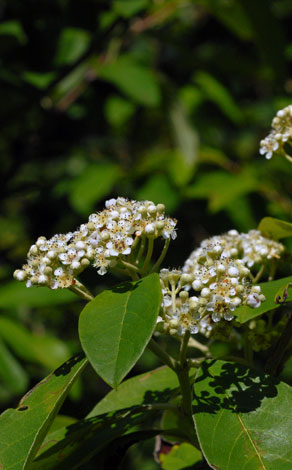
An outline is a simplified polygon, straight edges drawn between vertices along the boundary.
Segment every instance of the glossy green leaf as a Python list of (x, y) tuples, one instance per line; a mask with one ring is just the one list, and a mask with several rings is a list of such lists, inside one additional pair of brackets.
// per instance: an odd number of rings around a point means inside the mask
[[(279, 296), (282, 298), (281, 291), (282, 293), (288, 283), (292, 283), (292, 276), (273, 281), (271, 281), (259, 284), (261, 287), (262, 293), (265, 295), (266, 299), (258, 308), (252, 308), (245, 305), (237, 308), (234, 313), (237, 320), (242, 324), (263, 314), (267, 312), (280, 307), (281, 305), (281, 298), (280, 303), (276, 303), (276, 297)], [(292, 296), (290, 292), (285, 301), (292, 301)]]
[(0, 287), (0, 308), (4, 309), (24, 307), (34, 307), (49, 306), (72, 302), (79, 299), (73, 293), (66, 289), (60, 289), (55, 291), (51, 290), (46, 287), (35, 287), (27, 288), (23, 282), (13, 281), (5, 284)]
[(213, 469), (228, 470), (246, 469), (251, 470), (290, 470), (292, 466), (292, 429), (291, 425), (292, 415), (292, 388), (276, 379), (259, 373), (242, 365), (220, 361), (206, 361), (200, 369), (194, 386), (195, 396), (193, 409), (196, 428), (200, 444), (208, 463)]
[(82, 214), (87, 216), (93, 210), (96, 203), (109, 194), (114, 185), (120, 176), (120, 169), (114, 164), (106, 163), (97, 164), (88, 166), (80, 176), (74, 179), (69, 196), (72, 207)]
[(78, 60), (87, 50), (90, 42), (90, 34), (85, 30), (77, 28), (68, 27), (62, 29), (58, 42), (57, 47), (55, 59), (55, 65), (66, 65), (71, 64)]
[(0, 417), (0, 463), (5, 470), (26, 470), (29, 466), (44, 438), (49, 428), (60, 408), (73, 382), (83, 369), (87, 362), (82, 356), (76, 356), (65, 363), (37, 385), (22, 398), (17, 409), (7, 409)]
[(270, 217), (264, 217), (260, 222), (258, 226), (258, 230), (261, 231), (264, 236), (277, 240), (283, 238), (292, 237), (292, 223), (291, 223), (274, 218)]
[(149, 421), (148, 429), (151, 429), (151, 423), (156, 415), (153, 411), (145, 410), (142, 411), (134, 408), (111, 414), (98, 416), (81, 420), (74, 424), (58, 430), (48, 435), (41, 448), (37, 457), (28, 470), (74, 470), (81, 467), (95, 455), (98, 454), (115, 439), (125, 434), (130, 437), (130, 433), (133, 428), (136, 430), (138, 426), (143, 425), (145, 421)]
[(160, 102), (160, 90), (158, 85), (158, 81), (153, 72), (149, 68), (134, 61), (131, 57), (125, 56), (120, 56), (115, 62), (103, 64), (99, 69), (99, 77), (112, 83), (118, 87), (123, 92), (135, 101), (146, 106), (157, 106)]
[(155, 273), (135, 282), (126, 282), (103, 292), (85, 306), (80, 316), (79, 323), (79, 333), (82, 346), (91, 364), (97, 373), (112, 387), (116, 387), (122, 380), (140, 357), (150, 339), (155, 328), (157, 316), (160, 308), (161, 292), (159, 276)]
[(117, 389), (109, 392), (91, 411), (87, 417), (91, 417), (110, 412), (124, 409), (129, 407), (158, 402), (167, 402), (173, 393), (173, 391), (179, 387), (177, 376), (170, 368), (164, 366), (129, 379), (120, 384)]
[(62, 341), (55, 337), (45, 334), (39, 334), (33, 333), (23, 326), (12, 319), (2, 316), (0, 316), (0, 335), (3, 339), (15, 353), (16, 355), (25, 360), (40, 364), (50, 369), (54, 369), (61, 363), (65, 361), (70, 355), (70, 351), (67, 345)]
[(13, 394), (19, 394), (24, 392), (28, 385), (28, 377), (26, 372), (15, 358), (8, 349), (1, 339), (0, 342), (0, 382), (4, 383), (6, 388)]
[(189, 443), (181, 443), (181, 444), (173, 446), (169, 453), (165, 454), (161, 453), (160, 455), (161, 467), (164, 470), (183, 470), (189, 468), (197, 463), (202, 459), (201, 452)]

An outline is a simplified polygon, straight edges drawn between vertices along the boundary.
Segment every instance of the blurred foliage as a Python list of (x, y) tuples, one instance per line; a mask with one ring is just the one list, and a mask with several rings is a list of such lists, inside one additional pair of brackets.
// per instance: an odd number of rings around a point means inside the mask
[[(202, 238), (234, 228), (244, 231), (256, 227), (261, 217), (270, 216), (292, 221), (292, 168), (286, 161), (275, 158), (268, 162), (258, 154), (259, 140), (264, 137), (277, 110), (291, 103), (292, 87), (291, 67), (292, 55), (291, 17), (292, 5), (288, 0), (266, 0), (265, 5), (251, 0), (119, 0), (111, 1), (85, 0), (56, 0), (34, 1), (4, 0), (1, 4), (0, 42), (1, 158), (0, 274), (3, 285), (0, 289), (0, 400), (4, 408), (17, 401), (20, 394), (57, 364), (79, 350), (76, 333), (80, 302), (66, 292), (49, 292), (42, 288), (29, 291), (11, 281), (13, 270), (24, 263), (27, 250), (37, 236), (70, 231), (85, 221), (90, 211), (102, 209), (104, 199), (118, 195), (164, 202), (169, 213), (178, 219), (179, 236), (166, 260), (166, 266), (181, 266), (191, 250)], [(83, 381), (84, 396), (81, 400), (81, 383), (71, 391), (71, 400), (79, 400), (78, 417), (83, 417), (108, 388), (88, 370)], [(142, 470), (158, 468), (157, 464), (144, 458), (144, 445), (137, 445), (127, 458), (126, 467), (131, 470), (137, 464)], [(135, 370), (140, 372), (152, 366), (154, 359), (146, 352)], [(106, 281), (91, 273), (86, 281), (100, 292)], [(292, 371), (287, 367), (284, 378), (292, 384)], [(63, 414), (77, 414), (70, 402)]]

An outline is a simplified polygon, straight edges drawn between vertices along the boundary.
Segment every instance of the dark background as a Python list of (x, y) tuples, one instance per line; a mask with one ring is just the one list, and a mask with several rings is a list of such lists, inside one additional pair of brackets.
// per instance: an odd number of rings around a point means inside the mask
[[(275, 156), (268, 163), (258, 152), (259, 142), (268, 132), (272, 118), (277, 110), (291, 103), (292, 83), (291, 69), (292, 51), (291, 23), (292, 5), (289, 0), (256, 2), (252, 0), (149, 1), (145, 0), (101, 1), (95, 0), (1, 1), (0, 8), (0, 119), (1, 185), (0, 246), (1, 250), (0, 325), (0, 400), (4, 409), (15, 404), (28, 388), (80, 348), (77, 337), (78, 314), (83, 304), (68, 293), (35, 288), (30, 290), (12, 280), (12, 272), (24, 263), (29, 247), (40, 234), (47, 236), (72, 230), (85, 221), (91, 212), (102, 209), (106, 198), (119, 196), (165, 203), (168, 214), (178, 219), (178, 237), (170, 249), (164, 267), (179, 267), (197, 244), (204, 238), (234, 228), (245, 231), (256, 227), (261, 218), (268, 215), (290, 221), (292, 212), (292, 166), (282, 158)], [(81, 382), (76, 385), (62, 412), (79, 418), (84, 416), (108, 388), (89, 369)], [(156, 469), (157, 465), (151, 459), (151, 442), (146, 459), (144, 446), (136, 447), (129, 456), (125, 468)], [(117, 280), (109, 276), (105, 280), (92, 271), (85, 274), (84, 280), (97, 292)], [(146, 352), (136, 368), (135, 373), (149, 369), (157, 364), (150, 352)]]

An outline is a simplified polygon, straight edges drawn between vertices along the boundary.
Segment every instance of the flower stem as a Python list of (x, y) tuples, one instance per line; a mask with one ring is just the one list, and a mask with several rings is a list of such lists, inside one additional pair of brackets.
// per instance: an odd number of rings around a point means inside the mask
[(149, 239), (148, 237), (148, 244), (147, 253), (145, 258), (143, 267), (142, 272), (142, 276), (145, 276), (148, 267), (151, 260), (152, 254), (153, 252), (154, 240), (151, 236)]
[(88, 293), (76, 285), (73, 285), (69, 287), (69, 291), (70, 290), (80, 297), (88, 301), (90, 301), (94, 299), (94, 297), (89, 293)]
[(254, 278), (253, 283), (257, 283), (260, 279), (264, 271), (265, 267), (263, 264), (260, 269)]
[(148, 344), (148, 348), (157, 356), (162, 360), (162, 362), (175, 371), (176, 364), (174, 359), (165, 351), (161, 348), (157, 342), (152, 339), (151, 339), (149, 343)]
[(165, 240), (164, 246), (160, 255), (158, 259), (154, 265), (151, 271), (151, 272), (155, 272), (158, 270), (166, 255), (170, 244), (170, 238), (169, 238)]

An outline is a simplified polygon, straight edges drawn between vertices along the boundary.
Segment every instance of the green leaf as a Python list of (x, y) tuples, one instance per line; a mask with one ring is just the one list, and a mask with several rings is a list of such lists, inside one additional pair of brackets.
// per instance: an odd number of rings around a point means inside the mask
[(19, 43), (24, 45), (27, 41), (27, 37), (20, 22), (17, 20), (9, 20), (11, 21), (2, 22), (0, 25), (0, 35), (4, 35), (13, 36), (18, 39)]
[(218, 81), (214, 77), (204, 71), (200, 71), (195, 74), (195, 79), (196, 83), (200, 85), (205, 94), (208, 99), (215, 103), (228, 118), (235, 123), (238, 124), (242, 121), (243, 117), (240, 107), (236, 104), (228, 90)]
[(90, 362), (97, 373), (112, 387), (116, 387), (134, 365), (142, 354), (154, 331), (161, 300), (161, 292), (159, 276), (155, 273), (135, 282), (126, 282), (109, 290), (104, 291), (86, 305), (80, 316), (79, 323), (79, 333), (82, 346)]
[(73, 63), (79, 59), (87, 50), (90, 42), (90, 34), (85, 30), (71, 27), (67, 27), (62, 29), (58, 42), (57, 47), (55, 58), (55, 63), (57, 66), (64, 65), (68, 65)]
[(14, 357), (7, 348), (4, 343), (0, 339), (0, 381), (4, 382), (7, 389), (13, 394), (18, 394), (24, 392), (28, 385), (28, 377), (25, 371)]
[(24, 283), (21, 283), (17, 281), (13, 281), (0, 286), (0, 308), (7, 309), (11, 308), (28, 307), (32, 308), (37, 307), (59, 305), (59, 304), (68, 303), (77, 300), (76, 295), (66, 289), (61, 290), (61, 289), (55, 291), (51, 290), (46, 287), (35, 287), (27, 288)]
[(246, 168), (238, 174), (233, 174), (223, 171), (215, 171), (206, 173), (196, 178), (196, 182), (185, 190), (187, 198), (209, 199), (208, 207), (211, 213), (215, 213), (229, 206), (234, 199), (254, 191), (258, 188), (259, 183), (256, 175), (251, 168)]
[(177, 185), (182, 186), (188, 182), (189, 182), (193, 175), (196, 162), (198, 158), (198, 149), (199, 141), (197, 133), (190, 123), (182, 106), (178, 103), (171, 109), (170, 116), (174, 131), (174, 135), (178, 148), (178, 150), (174, 156), (177, 158), (171, 158), (170, 165), (172, 178)]
[(168, 213), (173, 212), (177, 207), (180, 201), (180, 196), (177, 190), (170, 184), (169, 179), (165, 174), (155, 174), (150, 176), (143, 186), (138, 189), (135, 196), (137, 200), (150, 200), (156, 203), (161, 203), (161, 200), (165, 202), (166, 209)]
[(37, 88), (41, 90), (46, 89), (52, 82), (55, 78), (56, 76), (56, 72), (54, 71), (43, 73), (36, 72), (32, 71), (23, 71), (22, 76), (23, 80)]
[(120, 176), (120, 171), (118, 166), (110, 163), (102, 163), (98, 164), (89, 165), (80, 176), (73, 181), (69, 195), (71, 206), (84, 216), (94, 210), (95, 204), (108, 195), (116, 182)]
[(69, 360), (38, 384), (23, 397), (17, 409), (7, 409), (0, 417), (0, 440), (1, 444), (0, 453), (0, 462), (4, 470), (26, 470), (34, 457), (46, 434), (49, 428), (60, 408), (73, 382), (83, 369), (87, 362), (83, 357), (79, 355)]
[(128, 407), (154, 403), (157, 402), (167, 402), (175, 389), (179, 387), (177, 376), (170, 368), (164, 366), (129, 379), (120, 384), (117, 389), (109, 392), (91, 411), (88, 415), (87, 418), (114, 411), (120, 410)]
[(99, 69), (99, 77), (112, 83), (128, 96), (138, 103), (147, 106), (158, 106), (160, 102), (160, 91), (157, 80), (153, 72), (147, 67), (136, 62), (130, 56), (120, 56), (115, 62), (102, 64)]
[(149, 4), (149, 0), (115, 0), (113, 3), (112, 7), (114, 12), (120, 16), (124, 18), (129, 18), (133, 16), (140, 11), (144, 9)]
[[(112, 414), (99, 416), (81, 420), (74, 424), (58, 430), (49, 434), (43, 444), (37, 457), (28, 470), (73, 470), (80, 468), (94, 456), (99, 453), (116, 439), (127, 433), (127, 437), (131, 440), (131, 435), (130, 431), (138, 426), (144, 425), (145, 421), (153, 422), (155, 415), (154, 411), (134, 409), (136, 408)], [(152, 432), (150, 423), (147, 427), (154, 435), (160, 431)]]
[(133, 115), (135, 111), (135, 105), (131, 102), (119, 96), (115, 95), (108, 98), (105, 104), (105, 113), (108, 121), (112, 126), (119, 127), (126, 123)]
[[(283, 296), (283, 292), (287, 285), (292, 282), (292, 276), (284, 278), (275, 281), (271, 281), (259, 284), (263, 293), (267, 299), (257, 308), (252, 308), (245, 305), (237, 308), (234, 313), (237, 320), (242, 324), (246, 323), (246, 322), (274, 309), (279, 308), (281, 304), (281, 300)], [(290, 293), (285, 301), (292, 301), (292, 296)], [(281, 296), (280, 303), (276, 303), (276, 297)]]
[(291, 424), (292, 388), (276, 379), (259, 373), (242, 365), (220, 361), (206, 361), (199, 371), (194, 387), (195, 394), (194, 405), (194, 418), (199, 441), (203, 452), (211, 468), (223, 470), (236, 470), (240, 469), (259, 470), (290, 470), (292, 466), (292, 429)]
[(40, 364), (49, 369), (53, 369), (66, 360), (70, 355), (69, 347), (62, 341), (55, 337), (44, 334), (39, 334), (33, 333), (23, 326), (12, 319), (2, 316), (0, 316), (0, 336), (10, 347), (14, 351), (16, 355), (25, 360)]
[(161, 466), (163, 470), (181, 470), (189, 468), (197, 463), (202, 459), (201, 452), (192, 445), (188, 443), (181, 443), (181, 444), (173, 446), (171, 450), (167, 454), (161, 453), (160, 456)]
[(292, 237), (292, 223), (291, 223), (274, 218), (270, 217), (264, 217), (260, 222), (258, 226), (258, 230), (262, 232), (263, 236), (277, 240), (283, 238)]
[(67, 427), (77, 422), (78, 421), (77, 419), (70, 416), (60, 414), (58, 415), (57, 415), (52, 423), (50, 428), (48, 432), (51, 433), (52, 433), (56, 431), (61, 428)]

